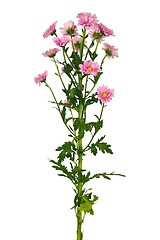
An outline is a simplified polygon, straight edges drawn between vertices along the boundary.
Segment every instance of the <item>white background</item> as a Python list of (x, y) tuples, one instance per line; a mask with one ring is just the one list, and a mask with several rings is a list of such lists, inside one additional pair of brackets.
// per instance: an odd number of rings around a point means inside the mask
[[(116, 37), (107, 40), (119, 48), (119, 58), (111, 60), (105, 62), (105, 73), (101, 83), (106, 83), (115, 89), (115, 97), (106, 110), (104, 120), (104, 132), (114, 151), (114, 156), (100, 155), (100, 159), (96, 158), (85, 159), (87, 167), (96, 171), (114, 171), (126, 174), (127, 178), (114, 177), (111, 182), (100, 179), (92, 182), (89, 186), (93, 187), (93, 192), (99, 196), (99, 200), (95, 207), (95, 216), (87, 216), (84, 228), (84, 240), (108, 239), (113, 240), (119, 239), (128, 240), (150, 239), (159, 240), (160, 204), (159, 186), (160, 180), (159, 167), (160, 155), (159, 145), (160, 141), (159, 112), (160, 96), (159, 83), (160, 79), (159, 68), (160, 43), (159, 26), (159, 13), (158, 0), (147, 1), (139, 0), (131, 1), (123, 0), (101, 1), (87, 0), (75, 1), (55, 0), (35, 1), (6, 0), (0, 2), (0, 142), (0, 240), (41, 240), (64, 239), (70, 240), (75, 239), (76, 223), (74, 212), (70, 211), (74, 195), (70, 183), (65, 179), (58, 177), (46, 158), (54, 158), (55, 148), (67, 139), (67, 134), (56, 111), (52, 109), (47, 100), (51, 100), (51, 95), (44, 86), (39, 87), (33, 82), (33, 78), (47, 69), (51, 80), (52, 65), (50, 61), (42, 56), (42, 52), (52, 47), (52, 41), (43, 39), (42, 35), (48, 26), (55, 21), (59, 21), (58, 27), (70, 19), (74, 20), (78, 12), (88, 12), (95, 13), (99, 20), (114, 30)], [(54, 80), (54, 87), (56, 88), (57, 80)]]

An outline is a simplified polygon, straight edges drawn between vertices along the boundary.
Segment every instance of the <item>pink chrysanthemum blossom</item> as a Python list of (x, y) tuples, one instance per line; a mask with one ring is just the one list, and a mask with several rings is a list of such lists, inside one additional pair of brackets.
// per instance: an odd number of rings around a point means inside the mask
[(108, 28), (104, 25), (101, 23), (99, 24), (98, 25), (99, 29), (102, 35), (105, 36), (111, 36), (112, 35), (113, 37), (113, 30), (112, 30)]
[[(76, 50), (76, 51), (80, 50), (82, 39), (82, 37), (79, 37), (78, 35), (76, 36), (73, 38), (72, 37), (72, 41)], [(86, 41), (85, 40), (85, 42), (86, 42)]]
[(96, 76), (99, 71), (100, 73), (100, 68), (97, 62), (94, 62), (90, 60), (91, 61), (84, 61), (84, 63), (79, 65), (82, 72), (88, 74), (90, 74)]
[(71, 41), (71, 38), (67, 35), (65, 35), (61, 37), (60, 38), (56, 37), (53, 39), (54, 43), (58, 46), (60, 47), (64, 46)]
[(97, 91), (98, 99), (102, 101), (104, 103), (110, 102), (112, 99), (113, 96), (114, 98), (114, 89), (110, 89), (106, 86), (103, 85), (97, 89)]
[(43, 33), (43, 37), (46, 38), (51, 35), (52, 36), (55, 34), (56, 30), (56, 25), (57, 21), (55, 22), (49, 26), (49, 28)]
[(89, 33), (94, 41), (95, 40), (102, 42), (101, 41), (107, 36), (113, 35), (113, 31), (109, 29), (104, 25), (101, 23), (100, 24), (96, 24), (92, 27), (90, 32)]
[(44, 73), (40, 74), (38, 74), (38, 76), (34, 78), (34, 81), (37, 85), (39, 82), (39, 87), (41, 83), (45, 81), (47, 76), (48, 76), (48, 72), (46, 70)]
[(87, 29), (91, 29), (92, 26), (98, 22), (97, 18), (95, 14), (92, 15), (91, 13), (83, 12), (84, 13), (79, 13), (77, 16), (78, 20), (78, 24), (81, 26), (86, 28)]
[(49, 49), (49, 50), (41, 54), (45, 57), (50, 57), (51, 58), (55, 56), (58, 51), (60, 51), (60, 49), (56, 48), (52, 48), (54, 49)]
[(114, 46), (112, 46), (106, 43), (104, 43), (104, 48), (102, 48), (105, 52), (108, 58), (111, 58), (118, 57), (118, 51), (117, 53), (118, 48), (117, 50)]
[(64, 27), (60, 28), (63, 35), (68, 35), (72, 37), (77, 35), (78, 34), (77, 31), (77, 27), (74, 23), (74, 22), (70, 20), (71, 21), (66, 22), (64, 25)]

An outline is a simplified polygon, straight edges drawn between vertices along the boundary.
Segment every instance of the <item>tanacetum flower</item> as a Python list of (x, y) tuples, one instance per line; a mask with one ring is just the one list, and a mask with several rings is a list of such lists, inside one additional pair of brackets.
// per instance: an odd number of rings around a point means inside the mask
[(54, 57), (58, 51), (61, 51), (57, 48), (52, 48), (54, 49), (49, 49), (49, 50), (41, 54), (45, 57)]
[(57, 46), (61, 47), (64, 46), (69, 42), (70, 42), (71, 38), (67, 35), (63, 35), (65, 36), (59, 37), (61, 38), (55, 37), (53, 40)]
[(102, 101), (104, 103), (110, 102), (112, 99), (113, 96), (114, 98), (114, 89), (110, 89), (106, 86), (103, 85), (97, 89), (97, 91), (98, 99)]
[(97, 62), (94, 62), (90, 60), (91, 61), (84, 61), (84, 63), (79, 65), (80, 68), (83, 73), (90, 74), (96, 76), (99, 71), (100, 73), (100, 68)]
[(44, 73), (40, 74), (38, 74), (38, 76), (34, 78), (34, 81), (37, 85), (39, 83), (40, 86), (40, 83), (45, 81), (47, 76), (48, 76), (48, 72), (46, 70)]
[[(77, 34), (73, 39), (72, 37), (72, 41), (76, 50), (76, 51), (80, 50), (82, 39), (82, 37), (79, 37)], [(85, 42), (86, 44), (86, 41)]]
[(99, 24), (98, 25), (99, 29), (102, 35), (107, 36), (108, 36), (112, 35), (113, 37), (113, 30), (112, 30), (108, 28), (104, 25), (101, 23)]
[(91, 13), (83, 12), (84, 13), (79, 13), (77, 16), (78, 20), (78, 24), (81, 26), (86, 28), (87, 29), (91, 29), (92, 26), (98, 22), (99, 21), (95, 18), (97, 18), (95, 14), (92, 15)]
[(55, 34), (56, 30), (56, 25), (57, 21), (55, 22), (49, 26), (49, 28), (44, 32), (43, 37), (46, 38), (51, 35), (51, 36)]
[(59, 28), (63, 31), (61, 31), (63, 35), (68, 35), (72, 37), (73, 36), (77, 35), (79, 33), (75, 32), (77, 31), (77, 27), (74, 23), (74, 22), (70, 20), (71, 21), (69, 21), (65, 23), (63, 28)]
[(105, 52), (109, 59), (110, 58), (114, 58), (115, 56), (118, 57), (118, 51), (117, 53), (118, 48), (117, 50), (114, 46), (112, 46), (106, 43), (104, 43), (104, 48), (102, 48)]

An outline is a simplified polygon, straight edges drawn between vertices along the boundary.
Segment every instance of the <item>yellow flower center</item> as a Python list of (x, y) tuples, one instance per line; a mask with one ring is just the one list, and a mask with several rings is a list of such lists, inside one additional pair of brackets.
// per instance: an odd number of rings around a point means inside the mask
[(87, 69), (91, 72), (93, 69), (93, 68), (89, 66)]
[(103, 92), (102, 96), (105, 97), (107, 97), (108, 93), (107, 92)]

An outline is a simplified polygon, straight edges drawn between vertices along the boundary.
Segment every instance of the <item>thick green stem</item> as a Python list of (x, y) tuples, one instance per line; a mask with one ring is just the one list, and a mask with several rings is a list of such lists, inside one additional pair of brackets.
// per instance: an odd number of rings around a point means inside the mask
[[(79, 174), (78, 189), (77, 187), (78, 193), (78, 200), (79, 204), (78, 205), (76, 217), (77, 217), (77, 240), (82, 240), (83, 235), (82, 232), (82, 222), (83, 224), (82, 212), (79, 208), (81, 203), (82, 195), (82, 190), (83, 186), (82, 179), (82, 168), (83, 154), (83, 150), (82, 139), (78, 139), (77, 143), (78, 155), (78, 166), (80, 170)], [(81, 98), (79, 101), (79, 105), (78, 118), (81, 119), (83, 118), (83, 106)], [(79, 78), (79, 83), (81, 89), (82, 82)], [(80, 128), (79, 131), (80, 133)]]

